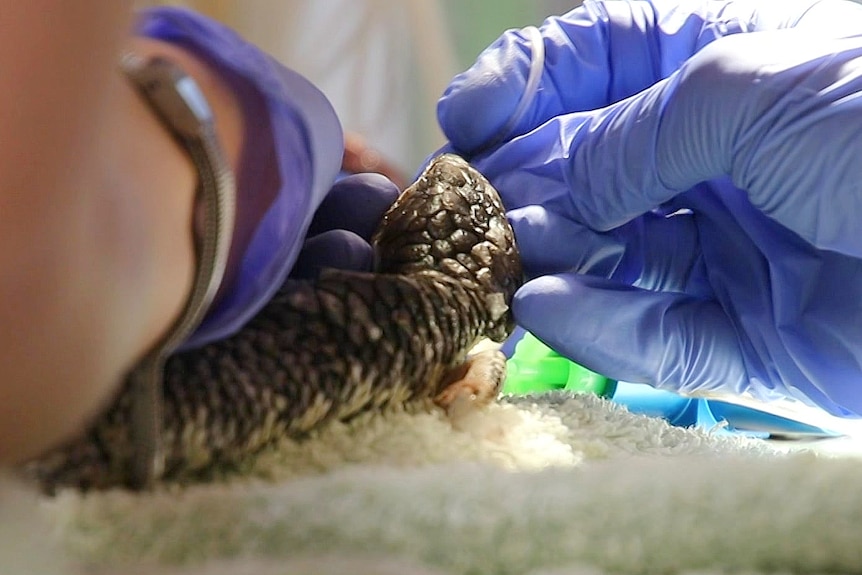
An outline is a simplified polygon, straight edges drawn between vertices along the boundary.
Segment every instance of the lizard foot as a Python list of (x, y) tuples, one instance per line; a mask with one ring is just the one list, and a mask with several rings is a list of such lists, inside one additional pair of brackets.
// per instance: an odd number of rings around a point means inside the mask
[(446, 411), (447, 415), (455, 424), (464, 416), (490, 403), (496, 399), (504, 383), (506, 372), (506, 356), (498, 350), (486, 350), (467, 357), (463, 363), (455, 367), (448, 373), (441, 386), (442, 389), (434, 399), (435, 403)]

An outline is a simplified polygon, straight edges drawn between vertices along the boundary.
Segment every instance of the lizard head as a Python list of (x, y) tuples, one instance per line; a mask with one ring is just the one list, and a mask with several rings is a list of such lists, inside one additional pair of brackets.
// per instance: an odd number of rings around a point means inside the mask
[(383, 217), (383, 221), (373, 239), (379, 272), (408, 274), (433, 270), (463, 282), (473, 282), (483, 292), (490, 324), (486, 336), (499, 341), (510, 333), (514, 325), (509, 309), (513, 295), (523, 282), (523, 272), (513, 230), (506, 217), (504, 206), (497, 192), (486, 178), (462, 158), (453, 154), (443, 154), (434, 158), (415, 182), (404, 191)]

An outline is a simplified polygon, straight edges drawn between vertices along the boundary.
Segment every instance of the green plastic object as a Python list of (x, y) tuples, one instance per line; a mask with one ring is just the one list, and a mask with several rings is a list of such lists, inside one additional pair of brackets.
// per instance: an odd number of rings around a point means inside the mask
[(612, 397), (616, 387), (615, 381), (589, 370), (578, 364), (571, 361), (554, 351), (529, 332), (528, 331), (516, 345), (512, 356), (507, 363), (507, 377), (502, 392), (510, 394), (524, 394), (563, 389), (584, 393), (591, 393), (605, 397)]

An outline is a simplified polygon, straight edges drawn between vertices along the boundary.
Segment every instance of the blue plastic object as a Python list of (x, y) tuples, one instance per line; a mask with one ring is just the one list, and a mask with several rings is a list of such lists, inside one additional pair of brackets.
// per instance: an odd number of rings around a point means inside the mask
[(583, 393), (593, 393), (610, 399), (626, 407), (631, 412), (664, 419), (673, 425), (681, 427), (699, 426), (719, 432), (740, 434), (757, 437), (804, 437), (808, 438), (837, 437), (840, 433), (763, 411), (723, 401), (688, 397), (668, 391), (658, 390), (647, 385), (615, 381), (595, 373), (565, 358), (548, 347), (529, 332), (519, 329), (503, 348), (508, 357), (509, 374), (503, 389), (504, 393), (531, 393), (562, 389)]

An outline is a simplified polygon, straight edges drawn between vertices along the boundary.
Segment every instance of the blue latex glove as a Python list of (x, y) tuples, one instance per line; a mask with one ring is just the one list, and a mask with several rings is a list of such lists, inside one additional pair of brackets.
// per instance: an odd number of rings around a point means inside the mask
[(530, 280), (516, 295), (513, 307), (518, 322), (571, 359), (610, 377), (696, 395), (750, 394), (763, 400), (792, 396), (842, 416), (862, 415), (862, 95), (862, 36), (862, 7), (850, 2), (680, 1), (588, 2), (564, 17), (548, 19), (537, 36), (529, 31), (509, 31), (480, 56), (475, 66), (455, 79), (438, 105), (439, 119), (451, 147), (467, 156), (500, 190), (515, 229)]
[[(296, 277), (312, 277), (322, 267), (370, 269), (373, 259), (369, 239), (379, 219), (398, 194), (396, 186), (381, 175), (363, 174), (345, 177), (333, 185), (340, 172), (345, 141), (337, 116), (325, 96), (302, 76), (286, 68), (224, 26), (191, 10), (163, 7), (141, 12), (136, 29), (137, 34), (175, 44), (197, 55), (215, 69), (230, 86), (244, 110), (246, 119), (245, 145), (237, 175), (237, 221), (247, 217), (249, 203), (267, 201), (268, 207), (248, 238), (240, 239), (247, 244), (239, 264), (237, 276), (183, 348), (195, 347), (228, 336), (240, 329), (279, 289), (290, 272)], [(262, 200), (254, 194), (270, 192), (273, 197)]]
[(295, 278), (315, 278), (323, 268), (335, 268), (369, 272), (374, 266), (374, 251), (370, 242), (383, 214), (397, 198), (399, 191), (395, 184), (382, 175), (374, 173), (351, 174), (338, 181), (323, 200), (311, 223), (306, 240), (290, 275)]

